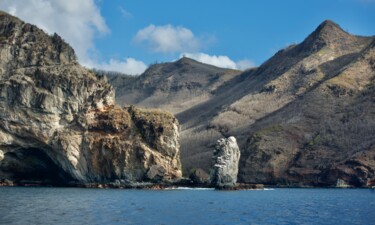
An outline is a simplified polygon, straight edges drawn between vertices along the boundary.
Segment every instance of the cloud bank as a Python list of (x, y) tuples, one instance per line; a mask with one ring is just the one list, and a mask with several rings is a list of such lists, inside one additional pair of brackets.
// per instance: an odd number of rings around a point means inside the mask
[(242, 59), (244, 60), (237, 61), (236, 64), (236, 68), (240, 70), (245, 70), (250, 68), (255, 67), (255, 63), (252, 61), (248, 59)]
[(213, 55), (209, 55), (205, 53), (182, 53), (181, 55), (180, 53), (180, 58), (185, 57), (191, 58), (200, 62), (207, 64), (213, 65), (218, 67), (225, 68), (243, 70), (250, 68), (255, 66), (255, 65), (252, 61), (247, 59), (241, 60), (236, 62), (232, 60), (227, 56), (218, 55), (220, 56)]
[(123, 61), (112, 59), (107, 63), (104, 63), (96, 65), (95, 68), (104, 70), (109, 71), (114, 71), (123, 73), (131, 75), (137, 75), (143, 73), (147, 68), (147, 67), (144, 62), (136, 60), (133, 58), (128, 58)]
[(194, 35), (192, 31), (184, 27), (180, 26), (174, 26), (169, 24), (162, 26), (156, 26), (152, 24), (138, 31), (134, 38), (135, 42), (144, 46), (149, 50), (153, 52), (162, 53), (173, 53), (187, 51), (195, 51), (200, 49), (200, 40)]

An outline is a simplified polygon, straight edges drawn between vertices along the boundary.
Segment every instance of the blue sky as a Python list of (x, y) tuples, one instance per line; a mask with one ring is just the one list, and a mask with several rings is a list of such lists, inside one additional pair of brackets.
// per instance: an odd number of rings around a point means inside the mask
[(41, 27), (49, 33), (57, 32), (75, 48), (81, 63), (89, 67), (96, 67), (109, 70), (115, 70), (127, 73), (141, 73), (150, 63), (172, 61), (186, 55), (201, 61), (223, 67), (243, 69), (253, 66), (258, 66), (280, 49), (290, 44), (300, 42), (322, 22), (326, 19), (333, 20), (350, 33), (369, 36), (375, 35), (375, 0), (318, 0), (312, 1), (282, 0), (265, 0), (261, 1), (239, 0), (211, 0), (191, 1), (161, 0), (157, 1), (145, 0), (103, 0), (99, 1), (89, 0), (30, 0), (30, 7), (25, 9), (23, 0), (0, 0), (0, 8)]

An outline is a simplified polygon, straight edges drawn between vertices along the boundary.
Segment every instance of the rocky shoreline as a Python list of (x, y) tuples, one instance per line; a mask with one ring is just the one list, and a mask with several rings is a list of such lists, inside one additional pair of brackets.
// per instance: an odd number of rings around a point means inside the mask
[(187, 179), (179, 182), (163, 183), (139, 182), (129, 183), (114, 182), (108, 183), (88, 183), (84, 184), (72, 183), (63, 185), (43, 183), (39, 182), (14, 182), (7, 180), (0, 180), (0, 187), (51, 187), (74, 188), (86, 188), (109, 189), (127, 189), (150, 190), (163, 190), (185, 188), (210, 188), (221, 191), (230, 191), (253, 190), (262, 190), (272, 188), (313, 188), (348, 189), (375, 189), (375, 186), (364, 187), (344, 186), (324, 186), (320, 187), (310, 186), (286, 185), (274, 185), (252, 184), (238, 183), (232, 187), (214, 187), (211, 185), (198, 185), (192, 183)]
[(84, 188), (96, 188), (100, 189), (104, 188), (113, 189), (132, 189), (155, 190), (177, 189), (180, 188), (214, 188), (217, 190), (229, 190), (233, 191), (238, 190), (251, 190), (256, 189), (260, 190), (264, 189), (264, 184), (245, 184), (239, 183), (232, 187), (226, 187), (216, 188), (211, 185), (199, 185), (193, 184), (190, 180), (186, 179), (175, 182), (165, 183), (139, 182), (126, 183), (118, 181), (114, 182), (106, 183), (71, 183), (63, 185), (57, 184), (53, 184), (38, 182), (29, 182), (25, 181), (15, 182), (8, 180), (0, 180), (0, 187), (61, 187)]

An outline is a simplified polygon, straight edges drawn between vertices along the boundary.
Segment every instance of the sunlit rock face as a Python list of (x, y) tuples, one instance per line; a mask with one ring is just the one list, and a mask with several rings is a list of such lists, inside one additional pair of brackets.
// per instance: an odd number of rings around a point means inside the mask
[(163, 172), (158, 175), (158, 181), (174, 179), (181, 177), (181, 166), (179, 156), (179, 143), (178, 122), (171, 114), (158, 111), (147, 111), (134, 108), (120, 108), (115, 105), (113, 90), (104, 77), (100, 77), (78, 64), (73, 49), (56, 34), (49, 36), (35, 26), (26, 23), (0, 11), (0, 179), (12, 180), (20, 183), (34, 182), (59, 184), (108, 182), (118, 179), (123, 179), (130, 182), (149, 180), (147, 173), (152, 166), (159, 166)]
[(214, 163), (214, 167), (211, 174), (211, 184), (215, 187), (219, 188), (223, 188), (232, 187), (236, 185), (238, 172), (238, 168), (240, 157), (240, 151), (235, 138), (232, 136), (227, 139), (223, 138), (217, 141), (215, 148), (213, 157)]

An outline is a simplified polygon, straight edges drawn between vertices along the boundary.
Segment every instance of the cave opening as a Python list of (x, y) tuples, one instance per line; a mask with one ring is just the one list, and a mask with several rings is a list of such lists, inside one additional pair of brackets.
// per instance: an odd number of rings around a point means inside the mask
[(22, 185), (34, 185), (67, 186), (69, 183), (74, 182), (74, 179), (59, 166), (46, 154), (44, 150), (36, 148), (20, 148), (20, 149), (9, 151), (5, 153), (3, 159), (0, 163), (0, 176), (1, 178), (10, 180), (17, 184)]

